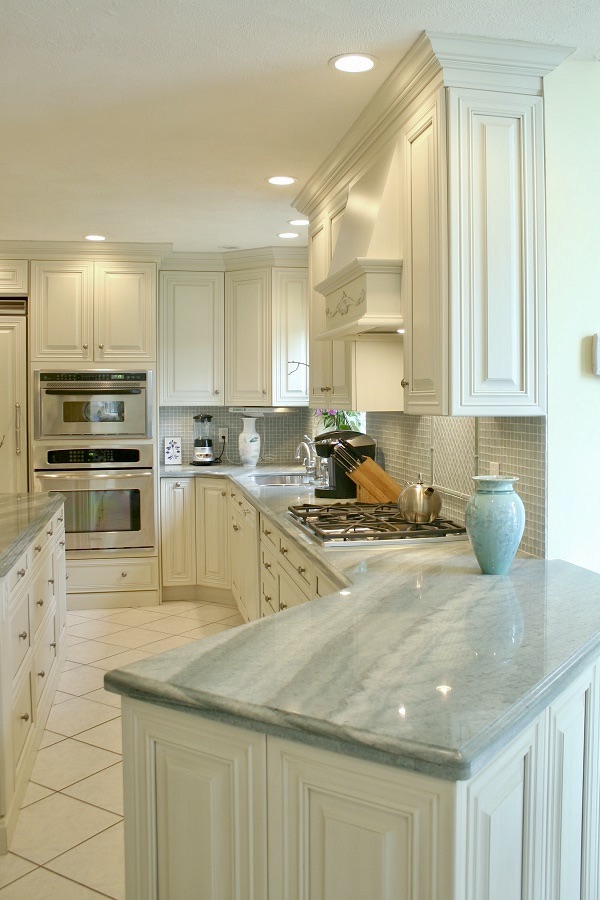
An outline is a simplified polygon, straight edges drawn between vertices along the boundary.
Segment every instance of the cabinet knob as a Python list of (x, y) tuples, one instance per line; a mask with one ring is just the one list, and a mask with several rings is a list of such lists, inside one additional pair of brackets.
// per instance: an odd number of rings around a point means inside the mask
[(222, 491), (221, 492), (221, 496), (225, 497), (226, 495), (226, 491), (224, 490)]
[(121, 573), (121, 577), (127, 577), (127, 571), (122, 571)]
[(40, 552), (42, 548), (41, 545), (36, 545), (34, 548), (35, 552)]
[(63, 516), (59, 516), (57, 521), (60, 523), (64, 522), (63, 521)]
[(54, 642), (51, 642), (50, 645), (51, 648), (56, 649), (57, 644), (56, 644), (55, 640)]
[(17, 576), (20, 577), (20, 578), (25, 576), (26, 572), (24, 568), (21, 569), (17, 571)]
[(54, 578), (50, 578), (49, 580), (48, 578), (48, 583), (52, 585), (54, 584), (55, 580)]
[(175, 482), (175, 487), (177, 488), (181, 487), (181, 483), (179, 482)]
[(21, 719), (26, 722), (29, 721), (30, 716), (28, 715), (30, 714), (26, 713), (20, 716)]
[(88, 349), (88, 344), (86, 343), (85, 342), (82, 346), (83, 349), (86, 350)]
[(26, 640), (28, 636), (28, 635), (27, 631), (23, 631), (18, 635), (20, 639)]
[(287, 604), (284, 603), (280, 601), (279, 605), (279, 609), (281, 610), (288, 609)]
[(53, 534), (53, 527), (51, 526), (49, 530), (48, 529), (46, 533), (48, 536), (52, 536)]
[(43, 669), (42, 671), (38, 672), (38, 677), (40, 677), (44, 678), (46, 673), (45, 672)]
[(267, 562), (264, 562), (263, 564), (264, 568), (268, 570), (269, 569), (271, 568), (271, 564)]
[(267, 394), (267, 390), (266, 389), (262, 389), (262, 394), (265, 395)]
[(272, 598), (270, 596), (266, 595), (264, 595), (264, 599), (268, 602), (270, 603)]
[(321, 386), (320, 390), (322, 393), (326, 393), (331, 391), (331, 387), (327, 386)]
[(301, 575), (305, 573), (306, 572), (306, 568), (300, 565), (298, 565), (297, 568), (298, 573)]
[(237, 501), (239, 506), (242, 506), (243, 505), (243, 501), (239, 500), (241, 501)]
[(288, 548), (283, 546), (281, 546), (280, 548), (280, 552), (283, 556), (284, 555), (288, 552)]
[(401, 381), (401, 386), (404, 388), (408, 386), (409, 385), (409, 381), (408, 381), (403, 378)]
[(239, 530), (239, 526), (235, 524), (233, 524), (233, 530), (237, 532)]
[(215, 395), (219, 395), (220, 394), (220, 390), (219, 389), (215, 389), (214, 393)]
[(271, 532), (271, 531), (267, 529), (263, 529), (263, 534), (266, 536), (270, 536)]
[(43, 599), (39, 599), (35, 604), (41, 607), (44, 605), (44, 601)]
[(100, 350), (103, 350), (104, 349), (104, 345), (105, 344), (101, 343), (100, 342), (98, 346)]
[(65, 542), (66, 541), (63, 540), (59, 541), (60, 546), (65, 546)]

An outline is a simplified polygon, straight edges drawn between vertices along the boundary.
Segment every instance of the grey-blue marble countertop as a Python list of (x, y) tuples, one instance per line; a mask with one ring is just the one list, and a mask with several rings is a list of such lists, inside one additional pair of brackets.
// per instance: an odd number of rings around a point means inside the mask
[[(468, 541), (397, 547), (358, 548), (351, 551), (309, 548), (316, 559), (343, 574), (349, 586), (331, 595), (106, 674), (107, 689), (352, 755), (455, 780), (470, 778), (574, 679), (584, 666), (600, 654), (600, 575), (564, 562), (517, 557), (508, 576), (482, 576)], [(244, 488), (258, 506), (291, 534), (296, 528), (286, 517), (287, 502), (279, 488)], [(239, 472), (230, 474), (242, 487), (247, 476)], [(311, 541), (302, 535), (304, 550)]]
[(0, 577), (4, 577), (16, 562), (51, 516), (62, 506), (64, 499), (63, 494), (29, 493), (18, 493), (14, 494), (0, 494)]

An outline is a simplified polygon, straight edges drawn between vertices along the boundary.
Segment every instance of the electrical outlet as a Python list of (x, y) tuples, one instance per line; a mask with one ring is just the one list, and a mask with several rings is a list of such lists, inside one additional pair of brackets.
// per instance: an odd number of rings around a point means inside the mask
[(223, 441), (223, 439), (226, 443), (228, 440), (228, 428), (220, 428), (218, 432), (219, 441)]
[(489, 466), (490, 470), (490, 475), (493, 476), (499, 476), (500, 474), (500, 466), (499, 462), (490, 462)]

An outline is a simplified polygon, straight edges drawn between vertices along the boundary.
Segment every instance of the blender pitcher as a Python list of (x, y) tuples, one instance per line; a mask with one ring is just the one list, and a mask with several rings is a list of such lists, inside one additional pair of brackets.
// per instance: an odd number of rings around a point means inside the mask
[(211, 434), (211, 426), (212, 416), (203, 414), (193, 416), (195, 422), (194, 429), (195, 434), (193, 452), (193, 464), (198, 465), (207, 465), (212, 464), (217, 461), (214, 454), (213, 440)]

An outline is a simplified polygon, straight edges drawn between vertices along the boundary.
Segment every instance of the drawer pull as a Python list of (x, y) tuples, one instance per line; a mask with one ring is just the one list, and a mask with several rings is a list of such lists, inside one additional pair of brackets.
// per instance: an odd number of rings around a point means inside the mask
[(280, 601), (279, 606), (279, 608), (281, 611), (288, 608), (286, 604)]
[(57, 643), (56, 645), (56, 641), (52, 642), (51, 641), (50, 646), (51, 648), (56, 649)]
[(22, 714), (20, 718), (24, 721), (27, 722), (28, 722), (30, 717), (28, 713)]
[(52, 585), (54, 584), (55, 580), (54, 578), (50, 578), (49, 580), (48, 578), (48, 583)]
[(280, 552), (283, 556), (284, 555), (288, 552), (288, 548), (283, 546), (281, 546), (280, 548)]
[(27, 631), (23, 631), (18, 635), (20, 639), (26, 640), (28, 638), (28, 634)]
[(297, 568), (298, 573), (301, 575), (302, 575), (306, 572), (306, 568), (300, 565), (298, 565)]
[(63, 521), (63, 516), (59, 516), (57, 521), (60, 523), (64, 522)]
[(122, 571), (121, 573), (121, 577), (127, 577), (127, 571)]
[(65, 542), (66, 541), (62, 540), (60, 541), (59, 542), (60, 546), (64, 547), (65, 546)]
[(268, 562), (264, 562), (263, 564), (265, 569), (267, 569), (267, 570), (271, 568), (271, 564)]
[(263, 529), (263, 534), (268, 537), (269, 536), (271, 535), (271, 531), (267, 529)]
[(46, 533), (48, 536), (52, 536), (53, 534), (53, 528), (51, 527)]
[(237, 532), (239, 530), (239, 526), (235, 524), (233, 524), (233, 530)]
[(37, 673), (39, 677), (44, 678), (46, 674), (44, 670), (43, 670)]
[(70, 576), (69, 576), (68, 572), (66, 575), (65, 573), (65, 579), (68, 580)]
[(271, 603), (272, 598), (270, 597), (272, 596), (264, 595), (264, 599), (269, 603)]
[(41, 545), (36, 545), (34, 548), (35, 552), (40, 552), (42, 548)]
[(39, 599), (35, 604), (41, 607), (44, 605), (44, 601), (43, 599)]
[(20, 578), (25, 576), (26, 572), (27, 571), (23, 568), (17, 571), (17, 576)]
[(243, 501), (239, 500), (241, 501), (237, 501), (239, 506), (242, 506), (243, 505)]

